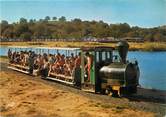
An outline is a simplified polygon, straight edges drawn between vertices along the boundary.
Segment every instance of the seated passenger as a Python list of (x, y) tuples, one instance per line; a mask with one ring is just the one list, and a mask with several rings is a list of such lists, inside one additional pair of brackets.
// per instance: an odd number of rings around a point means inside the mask
[(66, 58), (65, 63), (63, 67), (64, 67), (64, 75), (66, 76), (70, 76), (71, 75), (70, 72), (70, 62), (69, 58)]
[(53, 56), (54, 55), (49, 54), (49, 59), (48, 57), (49, 65), (50, 65), (48, 75), (49, 75), (52, 69), (52, 67), (55, 61), (53, 60), (55, 60)]
[(20, 60), (20, 56), (19, 52), (17, 52), (14, 58), (14, 62), (15, 64), (19, 64)]
[(28, 66), (29, 55), (28, 52), (25, 52), (24, 57), (24, 66)]
[(20, 56), (20, 65), (22, 65), (23, 67), (24, 63), (24, 53), (25, 52), (21, 51)]
[(33, 52), (31, 52), (30, 51), (29, 56), (30, 54), (28, 62), (29, 68), (29, 73), (32, 74), (33, 74), (34, 64), (34, 59), (35, 61), (34, 57), (35, 57)]
[(75, 60), (74, 54), (72, 52), (71, 55), (70, 59), (73, 61)]
[(49, 63), (47, 58), (44, 58), (44, 64), (41, 70), (41, 74), (42, 78), (44, 78), (48, 76), (49, 67)]
[(65, 55), (63, 54), (60, 58), (57, 64), (59, 64), (60, 73), (62, 74), (64, 72), (63, 69), (64, 71), (63, 67), (65, 63)]
[(59, 66), (60, 68), (59, 61), (60, 58), (59, 57), (58, 58), (56, 54), (56, 60), (52, 66), (51, 72), (58, 74), (60, 73)]
[(8, 53), (9, 62), (11, 62), (11, 61), (12, 57), (11, 59), (12, 55), (12, 52), (9, 48)]
[(13, 52), (11, 58), (11, 63), (15, 63), (15, 62), (14, 59), (15, 61), (16, 52)]

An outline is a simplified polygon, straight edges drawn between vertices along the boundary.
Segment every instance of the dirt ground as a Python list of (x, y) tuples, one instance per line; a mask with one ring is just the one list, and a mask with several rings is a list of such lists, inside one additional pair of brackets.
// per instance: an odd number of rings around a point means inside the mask
[[(33, 80), (30, 76), (15, 72), (16, 71), (4, 70), (1, 69), (0, 74), (0, 116), (3, 117), (141, 117), (139, 116), (148, 117), (152, 117), (156, 115), (156, 113), (149, 111), (146, 110), (144, 111), (140, 109), (134, 108), (130, 108), (130, 106), (126, 105), (116, 105), (116, 103), (110, 104), (103, 104), (101, 100), (95, 101), (92, 99), (82, 95), (75, 93), (72, 92), (68, 90), (64, 90), (58, 87), (55, 87), (42, 82), (38, 82), (37, 80)], [(113, 98), (113, 100), (122, 100), (120, 99), (119, 99)], [(123, 104), (123, 99), (122, 101)]]

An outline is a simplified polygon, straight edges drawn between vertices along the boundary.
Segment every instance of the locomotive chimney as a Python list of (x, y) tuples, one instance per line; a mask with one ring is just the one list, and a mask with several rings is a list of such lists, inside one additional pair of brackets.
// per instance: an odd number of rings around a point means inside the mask
[(125, 63), (126, 63), (126, 59), (129, 46), (129, 44), (125, 41), (120, 41), (119, 43), (118, 41), (117, 47), (119, 54), (120, 57), (122, 62)]

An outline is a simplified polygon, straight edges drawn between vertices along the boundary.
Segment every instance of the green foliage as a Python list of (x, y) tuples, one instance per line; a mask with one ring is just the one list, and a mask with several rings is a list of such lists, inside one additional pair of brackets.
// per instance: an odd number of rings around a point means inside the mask
[(48, 17), (47, 15), (45, 18), (45, 21), (49, 21), (50, 19), (49, 15)]
[(20, 35), (20, 38), (24, 41), (31, 41), (31, 33), (27, 32), (23, 33)]
[(66, 20), (67, 19), (63, 16), (59, 18), (60, 23), (61, 22), (65, 22)]
[(57, 17), (53, 17), (52, 20), (56, 21), (57, 19)]
[(27, 21), (25, 18), (20, 18), (20, 24), (24, 24), (28, 22)]
[(68, 40), (73, 39), (80, 41), (81, 39), (86, 38), (92, 37), (99, 38), (113, 37), (115, 38), (134, 37), (138, 37), (142, 38), (146, 41), (166, 41), (166, 26), (157, 27), (153, 28), (141, 28), (136, 26), (134, 27), (130, 27), (130, 25), (126, 23), (118, 24), (108, 24), (102, 21), (82, 21), (81, 19), (77, 18), (74, 19), (70, 21), (67, 21), (65, 17), (63, 16), (59, 18), (55, 17), (49, 18), (51, 17), (47, 16), (43, 19), (38, 20), (40, 21), (36, 21), (35, 19), (31, 19), (28, 21), (24, 18), (20, 18), (19, 22), (11, 24), (4, 20), (2, 20), (0, 24), (1, 26), (1, 30), (0, 37), (5, 38), (17, 38), (25, 40), (38, 39), (64, 39)]

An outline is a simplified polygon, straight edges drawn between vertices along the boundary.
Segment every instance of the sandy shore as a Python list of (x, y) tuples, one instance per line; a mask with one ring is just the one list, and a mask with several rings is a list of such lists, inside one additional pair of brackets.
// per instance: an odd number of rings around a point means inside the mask
[[(160, 103), (158, 104), (142, 100), (136, 101), (125, 98), (110, 98), (109, 101), (105, 100), (97, 100), (93, 99), (98, 94), (93, 94), (93, 98), (89, 98), (86, 96), (80, 94), (76, 92), (69, 91), (65, 86), (62, 88), (56, 84), (50, 85), (47, 81), (33, 80), (33, 77), (16, 72), (8, 69), (3, 69), (7, 66), (4, 66), (1, 62), (0, 81), (0, 116), (5, 117), (43, 117), (138, 117), (142, 116), (147, 117), (160, 116), (164, 116), (164, 114), (161, 110), (165, 109), (165, 104)], [(154, 106), (156, 111), (153, 110)]]

